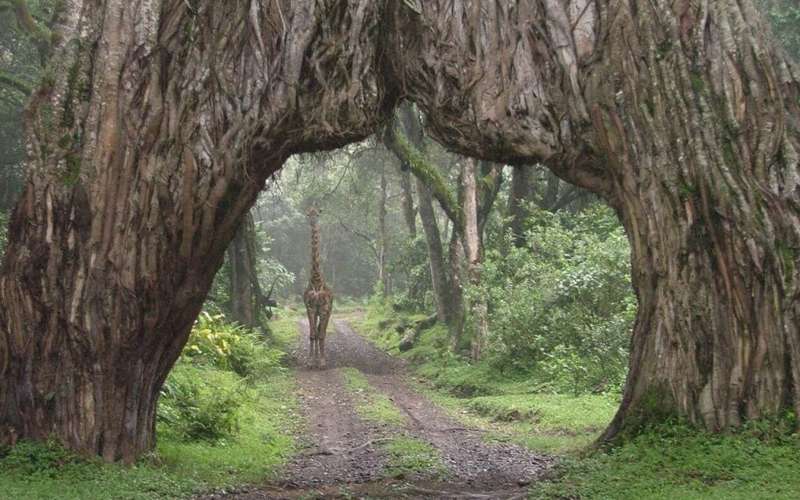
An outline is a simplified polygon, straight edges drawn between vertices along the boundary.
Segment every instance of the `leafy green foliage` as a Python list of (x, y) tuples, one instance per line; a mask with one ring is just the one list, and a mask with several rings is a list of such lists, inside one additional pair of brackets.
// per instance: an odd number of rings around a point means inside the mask
[(191, 477), (173, 475), (166, 470), (144, 462), (132, 467), (105, 464), (97, 460), (88, 460), (73, 454), (54, 441), (38, 443), (24, 441), (19, 443), (4, 456), (0, 455), (0, 497), (33, 500), (49, 500), (55, 498), (69, 500), (102, 500), (110, 498), (122, 498), (135, 500), (176, 498), (188, 496), (198, 490), (199, 483)]
[(182, 355), (195, 364), (210, 364), (222, 370), (232, 371), (242, 377), (260, 376), (280, 368), (282, 359), (285, 353), (277, 349), (271, 349), (265, 344), (263, 336), (243, 326), (227, 322), (224, 315), (204, 312), (199, 316)]
[(523, 374), (538, 381), (542, 390), (578, 393), (618, 390), (626, 374), (629, 338), (636, 309), (636, 302), (630, 283), (628, 242), (613, 213), (605, 207), (594, 207), (578, 214), (534, 210), (527, 233), (530, 248), (515, 248), (508, 241), (504, 247), (488, 249), (483, 274), (484, 280), (480, 288), (468, 291), (489, 296), (491, 336), (489, 340), (489, 356), (495, 369), (514, 377)]
[(247, 396), (239, 378), (232, 373), (219, 370), (210, 370), (181, 363), (175, 368), (162, 388), (158, 414), (159, 421), (165, 423), (168, 430), (182, 440), (189, 441), (203, 440), (216, 443), (223, 439), (233, 437), (239, 429), (238, 412)]
[(202, 441), (217, 442), (234, 437), (239, 429), (239, 409), (254, 394), (245, 387), (257, 380), (263, 380), (272, 373), (283, 370), (281, 361), (285, 354), (282, 350), (267, 346), (264, 337), (251, 330), (225, 320), (224, 315), (202, 312), (195, 324), (182, 356), (162, 388), (158, 416), (166, 431), (185, 441)]
[(448, 351), (448, 330), (441, 324), (424, 331), (416, 345), (409, 351), (400, 353), (396, 347), (400, 337), (394, 327), (411, 316), (397, 314), (388, 304), (372, 303), (365, 316), (356, 322), (359, 332), (364, 333), (381, 348), (407, 359), (421, 383), (418, 388), (468, 426), (494, 429), (488, 437), (498, 440), (510, 440), (547, 453), (570, 453), (579, 451), (595, 440), (599, 431), (607, 425), (618, 407), (618, 396), (614, 394), (591, 394), (573, 395), (541, 393), (542, 389), (551, 387), (523, 373), (504, 372), (496, 369), (493, 360), (472, 363)]

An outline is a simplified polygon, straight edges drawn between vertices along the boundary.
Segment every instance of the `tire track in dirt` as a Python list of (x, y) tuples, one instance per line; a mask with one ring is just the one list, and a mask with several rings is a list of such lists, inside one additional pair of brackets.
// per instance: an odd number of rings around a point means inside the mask
[[(296, 375), (302, 412), (306, 420), (305, 447), (281, 473), (281, 480), (267, 487), (243, 493), (218, 497), (245, 500), (291, 498), (525, 498), (528, 483), (536, 480), (552, 463), (551, 458), (512, 444), (485, 442), (479, 429), (465, 429), (442, 409), (411, 388), (405, 380), (406, 372), (403, 361), (389, 356), (354, 331), (345, 320), (335, 319), (327, 340), (326, 350), (328, 370), (308, 370), (308, 328), (306, 320), (299, 323), (300, 341), (294, 356), (298, 364)], [(390, 435), (407, 435), (427, 442), (437, 449), (447, 470), (447, 477), (443, 480), (411, 478), (401, 481), (383, 477), (387, 459), (379, 444)], [(406, 427), (399, 429), (364, 421), (356, 413), (356, 404), (336, 368), (354, 367), (365, 374), (373, 387), (388, 396), (409, 418)]]

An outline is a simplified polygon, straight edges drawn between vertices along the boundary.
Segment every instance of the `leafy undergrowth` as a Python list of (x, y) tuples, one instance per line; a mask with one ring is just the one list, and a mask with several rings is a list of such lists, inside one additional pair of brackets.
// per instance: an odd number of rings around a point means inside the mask
[[(800, 437), (785, 432), (785, 427), (771, 423), (760, 423), (735, 435), (713, 435), (678, 424), (651, 429), (628, 442), (606, 453), (599, 452), (580, 460), (570, 459), (563, 461), (554, 479), (536, 484), (531, 492), (531, 497), (539, 499), (687, 499), (800, 499), (800, 476), (797, 472), (800, 461)], [(774, 435), (766, 437), (758, 431), (759, 425), (768, 427)]]
[(356, 410), (361, 417), (369, 421), (396, 426), (403, 425), (406, 421), (405, 417), (386, 395), (374, 389), (364, 375), (357, 368), (347, 367), (338, 369), (349, 391), (353, 393), (356, 400)]
[(430, 444), (419, 439), (405, 436), (397, 436), (390, 439), (383, 447), (389, 456), (386, 472), (389, 477), (400, 478), (420, 474), (427, 476), (440, 477), (444, 476), (445, 470), (438, 451)]
[(297, 424), (293, 377), (281, 364), (281, 359), (295, 337), (296, 319), (279, 320), (269, 342), (259, 335), (226, 322), (220, 317), (207, 315), (199, 319), (183, 355), (165, 384), (159, 406), (156, 450), (132, 466), (115, 465), (75, 456), (54, 442), (42, 443), (23, 442), (0, 456), (0, 498), (29, 499), (144, 499), (179, 498), (205, 491), (267, 480), (295, 449), (291, 431)]

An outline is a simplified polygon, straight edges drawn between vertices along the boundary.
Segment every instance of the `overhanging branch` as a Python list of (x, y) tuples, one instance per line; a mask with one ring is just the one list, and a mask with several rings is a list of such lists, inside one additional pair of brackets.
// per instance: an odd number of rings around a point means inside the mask
[(414, 175), (429, 187), (434, 197), (439, 203), (442, 209), (460, 233), (464, 226), (463, 214), (460, 206), (454, 194), (448, 189), (444, 178), (434, 166), (412, 145), (406, 139), (404, 135), (393, 126), (388, 126), (384, 134), (384, 142), (388, 149), (394, 153), (402, 163), (408, 167)]

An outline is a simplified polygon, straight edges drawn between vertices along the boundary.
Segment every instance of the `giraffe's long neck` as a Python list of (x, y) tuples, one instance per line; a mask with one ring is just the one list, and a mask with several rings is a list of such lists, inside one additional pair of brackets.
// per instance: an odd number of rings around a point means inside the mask
[(311, 222), (311, 265), (310, 282), (313, 288), (318, 288), (322, 286), (324, 282), (320, 264), (320, 233), (319, 226), (315, 220)]

